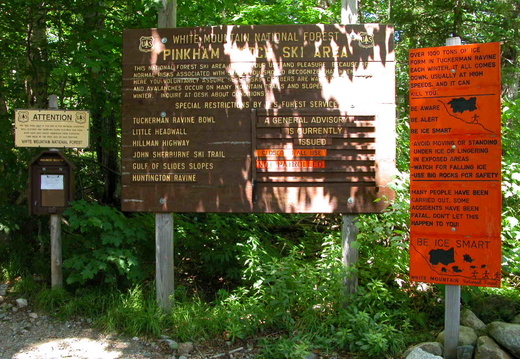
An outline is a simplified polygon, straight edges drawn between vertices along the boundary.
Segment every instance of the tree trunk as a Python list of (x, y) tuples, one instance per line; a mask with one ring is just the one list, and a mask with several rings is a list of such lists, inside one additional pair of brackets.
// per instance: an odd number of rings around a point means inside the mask
[(49, 75), (48, 52), (48, 46), (46, 32), (46, 24), (47, 8), (43, 3), (38, 6), (29, 7), (26, 49), (27, 74), (26, 87), (26, 100), (28, 107), (42, 109), (47, 108), (48, 100), (48, 81)]
[(455, 3), (453, 11), (454, 11), (453, 26), (453, 31), (452, 36), (455, 37), (459, 37), (461, 32), (460, 29), (463, 23), (463, 0), (457, 0)]
[[(91, 134), (91, 146), (96, 149), (97, 160), (100, 166), (104, 188), (102, 196), (102, 202), (106, 204), (115, 205), (119, 203), (116, 192), (119, 179), (118, 168), (117, 145), (117, 114), (112, 114), (107, 108), (106, 87), (102, 80), (104, 71), (110, 71), (110, 69), (103, 69), (101, 65), (97, 68), (92, 66), (88, 68), (88, 76), (87, 80), (90, 96), (90, 107), (92, 123)], [(104, 29), (105, 25), (104, 21), (106, 10), (102, 2), (94, 0), (89, 2), (85, 16), (85, 30), (94, 34)], [(90, 36), (86, 46), (90, 48), (94, 46), (93, 44), (94, 36)], [(98, 59), (92, 58), (90, 63), (95, 63)]]

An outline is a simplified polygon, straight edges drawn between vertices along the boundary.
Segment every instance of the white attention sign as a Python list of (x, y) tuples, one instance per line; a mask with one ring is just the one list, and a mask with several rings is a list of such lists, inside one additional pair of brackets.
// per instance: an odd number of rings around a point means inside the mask
[(42, 110), (20, 109), (15, 111), (15, 147), (36, 147), (59, 148), (87, 148), (89, 145), (89, 125), (90, 115), (89, 111), (63, 110)]
[(62, 175), (49, 175), (45, 174), (47, 175), (41, 175), (41, 190), (64, 190), (64, 176)]

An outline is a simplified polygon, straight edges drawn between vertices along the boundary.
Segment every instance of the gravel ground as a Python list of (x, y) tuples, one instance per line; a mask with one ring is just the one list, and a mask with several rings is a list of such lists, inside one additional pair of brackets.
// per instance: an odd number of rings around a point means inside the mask
[(26, 359), (30, 358), (45, 359), (63, 358), (102, 359), (128, 358), (132, 359), (151, 358), (169, 358), (173, 357), (171, 353), (167, 353), (159, 344), (135, 338), (126, 338), (102, 333), (94, 329), (84, 320), (62, 322), (31, 311), (29, 307), (18, 309), (16, 304), (3, 301), (0, 308), (0, 359)]
[[(165, 339), (150, 340), (142, 338), (129, 338), (115, 334), (108, 334), (95, 329), (89, 320), (81, 319), (70, 321), (60, 321), (56, 319), (34, 311), (30, 305), (20, 307), (15, 298), (0, 295), (0, 359), (56, 359), (61, 358), (88, 359), (153, 359), (157, 358), (166, 359), (208, 359), (219, 358), (250, 359), (255, 357), (255, 350), (223, 342), (210, 344), (206, 343), (191, 345), (191, 343), (179, 343), (179, 350), (173, 350)], [(180, 353), (180, 347), (191, 346), (188, 353)]]

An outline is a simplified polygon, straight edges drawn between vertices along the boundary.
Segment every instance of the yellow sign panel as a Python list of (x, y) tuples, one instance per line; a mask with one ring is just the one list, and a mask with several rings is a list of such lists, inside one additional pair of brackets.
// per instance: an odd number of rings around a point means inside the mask
[(43, 110), (21, 109), (15, 111), (15, 147), (35, 147), (58, 148), (85, 148), (89, 146), (89, 121), (90, 115), (89, 111), (63, 110)]

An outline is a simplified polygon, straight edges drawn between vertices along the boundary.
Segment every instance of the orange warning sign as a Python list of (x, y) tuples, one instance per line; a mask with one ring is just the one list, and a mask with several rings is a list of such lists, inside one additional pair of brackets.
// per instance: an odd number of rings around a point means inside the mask
[(480, 136), (476, 140), (472, 137), (448, 136), (430, 136), (426, 139), (420, 140), (412, 139), (410, 163), (411, 169), (411, 179), (418, 181), (429, 181), (437, 179), (449, 181), (470, 180), (483, 181), (500, 179), (501, 171), (501, 163), (495, 159), (500, 159), (502, 151), (500, 138), (498, 135)]
[(500, 233), (501, 207), (501, 197), (495, 195), (500, 189), (500, 183), (493, 181), (486, 182), (482, 181), (457, 181), (440, 183), (436, 181), (431, 183), (425, 182), (412, 181), (411, 188), (411, 232), (416, 233), (424, 233), (441, 235), (486, 236), (492, 237)]
[(498, 254), (500, 257), (500, 237), (493, 238), (472, 236), (468, 237), (428, 234), (412, 234), (410, 249), (410, 274), (411, 280), (425, 282), (455, 285), (462, 285), (496, 287), (500, 287), (501, 273), (501, 261), (496, 259)]
[(327, 149), (268, 149), (256, 149), (256, 157), (284, 157), (288, 158), (295, 157), (322, 157), (327, 156)]
[(412, 280), (436, 283), (500, 287), (501, 243), (501, 164), (500, 77), (500, 43), (491, 43), (421, 49), (410, 51), (410, 116), (411, 138), (410, 154), (411, 162), (410, 174), (411, 182), (411, 217), (410, 274)]
[(310, 169), (321, 168), (325, 168), (325, 161), (321, 160), (269, 160), (267, 161), (257, 160), (256, 163), (257, 168), (278, 171), (289, 171), (297, 169), (299, 170), (307, 168)]

